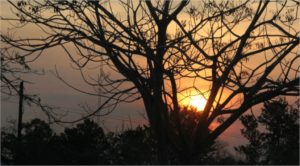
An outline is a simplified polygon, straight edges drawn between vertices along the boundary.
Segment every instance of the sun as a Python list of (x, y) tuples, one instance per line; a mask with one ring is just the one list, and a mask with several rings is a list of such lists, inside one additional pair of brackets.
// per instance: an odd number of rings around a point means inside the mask
[(178, 97), (180, 104), (182, 107), (192, 111), (199, 111), (199, 112), (203, 111), (205, 107), (207, 102), (207, 98), (209, 95), (209, 91), (206, 91), (202, 90), (198, 92), (199, 91), (194, 91), (190, 90), (192, 91), (185, 91), (179, 94)]
[(203, 111), (207, 102), (207, 101), (204, 97), (200, 96), (191, 96), (189, 100), (189, 102), (188, 106), (191, 107), (196, 107), (198, 111)]

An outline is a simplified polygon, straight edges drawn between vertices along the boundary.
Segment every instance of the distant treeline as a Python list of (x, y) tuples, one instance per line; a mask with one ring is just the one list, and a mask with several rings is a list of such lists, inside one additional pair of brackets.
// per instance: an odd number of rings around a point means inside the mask
[[(66, 128), (63, 133), (58, 134), (54, 132), (47, 123), (39, 119), (33, 119), (31, 122), (24, 123), (22, 132), (21, 143), (18, 144), (18, 140), (14, 128), (2, 128), (1, 135), (1, 164), (66, 164), (70, 165), (95, 164), (158, 164), (156, 144), (149, 127), (144, 126), (126, 130), (120, 133), (104, 133), (103, 129), (95, 122), (88, 119), (72, 128)], [(216, 142), (203, 153), (197, 162), (192, 164), (272, 164), (299, 164), (299, 123), (298, 108), (289, 107), (283, 100), (265, 103), (261, 116), (255, 118), (251, 115), (246, 115), (240, 118), (245, 128), (242, 131), (242, 135), (250, 141), (246, 144), (235, 148), (241, 155), (238, 159), (230, 155), (224, 150), (224, 146), (220, 142)], [(170, 152), (171, 160), (169, 164), (180, 164), (178, 158), (181, 156), (176, 156), (174, 149), (170, 148)], [(262, 133), (258, 128), (259, 125), (267, 129)]]
[[(155, 139), (152, 136), (149, 127), (145, 126), (134, 129), (129, 129), (120, 133), (109, 133), (105, 134), (103, 130), (98, 124), (93, 121), (88, 119), (72, 128), (66, 128), (62, 134), (55, 134), (47, 123), (39, 119), (33, 119), (32, 121), (24, 124), (22, 136), (21, 151), (19, 152), (21, 157), (17, 159), (18, 147), (16, 134), (12, 130), (4, 129), (2, 130), (1, 134), (1, 161), (5, 164), (56, 164), (107, 164), (156, 164), (157, 160), (156, 155), (157, 152)], [(202, 156), (204, 161), (212, 163), (226, 162), (228, 156), (217, 160), (212, 160), (213, 157), (217, 156), (216, 151), (219, 146), (215, 146), (206, 152), (208, 153)], [(176, 164), (176, 156), (175, 156), (172, 164)]]

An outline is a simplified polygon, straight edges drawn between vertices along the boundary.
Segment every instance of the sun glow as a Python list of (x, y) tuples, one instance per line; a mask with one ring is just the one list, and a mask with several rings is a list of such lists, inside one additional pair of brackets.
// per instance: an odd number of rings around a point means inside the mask
[(198, 111), (203, 111), (207, 102), (207, 101), (204, 97), (200, 96), (191, 96), (189, 99), (188, 107), (193, 107), (197, 108)]

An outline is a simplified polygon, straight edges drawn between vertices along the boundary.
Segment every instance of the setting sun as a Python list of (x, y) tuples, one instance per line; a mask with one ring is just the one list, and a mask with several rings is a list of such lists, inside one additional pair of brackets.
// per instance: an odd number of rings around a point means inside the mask
[(204, 110), (207, 100), (204, 98), (200, 96), (191, 96), (189, 100), (189, 104), (188, 105), (192, 107), (196, 107), (198, 111), (199, 110), (200, 111)]

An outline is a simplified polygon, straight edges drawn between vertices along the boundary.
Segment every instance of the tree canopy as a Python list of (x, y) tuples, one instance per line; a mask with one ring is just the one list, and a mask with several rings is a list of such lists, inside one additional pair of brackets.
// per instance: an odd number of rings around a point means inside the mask
[(241, 145), (235, 149), (242, 154), (246, 158), (246, 162), (250, 164), (280, 164), (296, 165), (299, 164), (299, 105), (293, 106), (289, 106), (287, 102), (282, 99), (265, 102), (263, 110), (260, 115), (256, 118), (252, 115), (246, 115), (241, 117), (241, 121), (245, 128), (241, 130), (242, 134), (249, 142), (247, 145)]
[[(34, 164), (47, 165), (51, 164), (56, 165), (68, 164), (67, 165), (114, 164), (131, 164), (135, 165), (142, 164), (157, 164), (157, 149), (155, 145), (156, 143), (149, 127), (145, 126), (140, 126), (134, 129), (127, 129), (121, 132), (111, 133), (113, 132), (104, 133), (102, 129), (98, 124), (91, 120), (85, 120), (74, 127), (68, 127), (61, 133), (55, 133), (46, 122), (39, 119), (34, 119), (24, 124), (24, 129), (22, 133), (21, 152), (21, 157), (17, 163), (16, 163), (17, 145), (17, 137), (15, 132), (9, 128), (3, 129), (2, 127), (1, 138), (1, 158), (2, 164)], [(225, 157), (216, 155), (224, 148), (218, 142), (214, 148), (208, 149), (206, 155), (198, 159), (208, 163), (217, 163)], [(170, 149), (172, 156), (172, 164), (179, 164), (178, 156), (174, 153), (174, 149)]]

